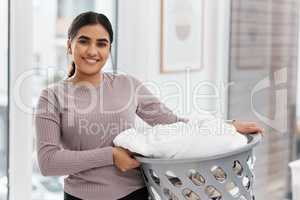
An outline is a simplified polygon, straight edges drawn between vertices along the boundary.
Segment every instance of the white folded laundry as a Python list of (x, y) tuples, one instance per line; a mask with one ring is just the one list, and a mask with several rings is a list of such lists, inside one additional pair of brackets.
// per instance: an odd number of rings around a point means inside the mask
[(187, 123), (180, 122), (167, 125), (158, 125), (144, 131), (138, 131), (134, 129), (128, 129), (122, 132), (115, 138), (113, 142), (115, 146), (119, 146), (144, 156), (158, 158), (197, 158), (211, 156), (232, 151), (247, 144), (247, 138), (237, 132), (233, 126), (224, 122), (222, 119), (210, 119), (206, 120), (192, 120)]

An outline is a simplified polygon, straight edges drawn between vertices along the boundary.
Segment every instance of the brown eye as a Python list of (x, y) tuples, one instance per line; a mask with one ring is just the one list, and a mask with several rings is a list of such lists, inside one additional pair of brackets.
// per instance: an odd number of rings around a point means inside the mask
[(103, 48), (107, 46), (107, 44), (105, 43), (98, 43), (97, 46), (99, 47), (103, 47)]
[(78, 42), (81, 44), (86, 44), (88, 42), (85, 40), (79, 40)]

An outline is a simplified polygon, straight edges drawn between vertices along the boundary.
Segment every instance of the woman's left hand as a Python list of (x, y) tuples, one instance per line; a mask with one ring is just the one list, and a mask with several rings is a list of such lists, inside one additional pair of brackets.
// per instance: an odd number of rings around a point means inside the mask
[(233, 125), (236, 129), (239, 132), (243, 134), (262, 133), (263, 131), (263, 129), (259, 127), (257, 123), (253, 122), (244, 122), (235, 120), (232, 124), (233, 124)]

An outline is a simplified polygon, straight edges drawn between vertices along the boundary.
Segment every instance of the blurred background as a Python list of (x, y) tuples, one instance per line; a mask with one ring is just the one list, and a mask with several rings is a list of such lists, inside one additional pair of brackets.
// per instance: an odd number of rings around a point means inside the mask
[[(41, 90), (50, 84), (66, 78), (69, 61), (66, 48), (68, 27), (75, 16), (84, 11), (94, 11), (106, 14), (113, 24), (115, 36), (111, 56), (103, 70), (118, 73), (128, 73), (144, 81), (161, 85), (159, 97), (176, 113), (190, 117), (208, 113), (226, 118), (258, 122), (265, 130), (263, 143), (256, 150), (257, 161), (255, 171), (256, 177), (255, 188), (256, 200), (269, 199), (276, 200), (291, 199), (292, 195), (291, 173), (288, 163), (300, 158), (300, 104), (299, 91), (300, 81), (298, 77), (299, 69), (298, 37), (299, 33), (299, 0), (293, 0), (178, 0), (153, 0), (149, 1), (133, 0), (54, 0), (50, 1), (34, 0), (1, 0), (0, 5), (0, 178), (0, 200), (30, 199), (35, 200), (55, 200), (63, 198), (63, 177), (44, 177), (40, 174), (36, 159), (34, 127), (32, 121), (32, 114)], [(168, 86), (169, 82), (180, 85), (182, 99), (168, 98), (177, 93), (176, 88)], [(180, 42), (173, 44), (172, 30), (176, 32)], [(189, 44), (188, 36), (197, 38), (195, 45)], [(174, 4), (177, 9), (168, 10)], [(184, 53), (181, 60), (176, 58)], [(188, 51), (181, 52), (186, 47)]]

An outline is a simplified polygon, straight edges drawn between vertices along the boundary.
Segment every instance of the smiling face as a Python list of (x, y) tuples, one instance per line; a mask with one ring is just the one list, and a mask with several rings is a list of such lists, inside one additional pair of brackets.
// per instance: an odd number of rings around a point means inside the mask
[(72, 56), (74, 62), (76, 66), (76, 72), (85, 75), (94, 75), (100, 72), (107, 60), (109, 56), (110, 50), (110, 44), (109, 35), (105, 28), (101, 25), (98, 24), (94, 25), (89, 25), (81, 27), (75, 37), (70, 41), (69, 39), (68, 44), (69, 52)]

